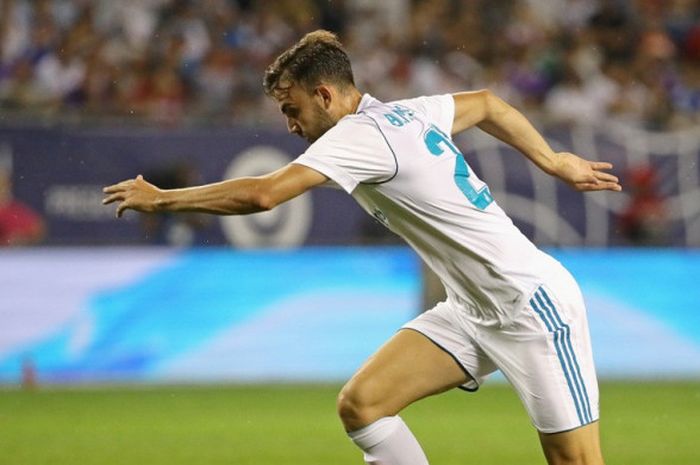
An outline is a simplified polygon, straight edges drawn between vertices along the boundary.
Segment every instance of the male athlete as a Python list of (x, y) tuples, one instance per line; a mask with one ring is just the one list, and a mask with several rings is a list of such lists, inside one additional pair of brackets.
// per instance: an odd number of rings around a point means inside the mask
[(266, 211), (319, 185), (334, 183), (350, 193), (364, 209), (406, 240), (439, 276), (447, 291), (448, 299), (405, 325), (358, 370), (338, 396), (338, 412), (349, 436), (363, 451), (367, 464), (398, 465), (421, 465), (429, 463), (415, 437), (397, 414), (413, 401), (457, 387), (475, 391), (492, 371), (500, 369), (518, 393), (538, 433), (549, 464), (603, 464), (598, 433), (598, 393), (583, 299), (574, 279), (558, 262), (536, 248), (513, 224), (493, 199), (488, 187), (472, 172), (451, 137), (473, 125), (516, 148), (546, 173), (558, 177), (579, 191), (622, 190), (616, 177), (603, 171), (613, 167), (608, 163), (590, 162), (569, 153), (555, 153), (523, 115), (486, 90), (383, 103), (355, 88), (350, 61), (335, 35), (326, 31), (314, 31), (278, 57), (265, 73), (264, 87), (286, 117), (288, 130), (312, 142), (307, 151), (288, 165), (265, 176), (239, 178), (192, 188), (161, 190), (145, 181), (142, 176), (105, 188), (104, 204), (118, 202), (117, 217), (127, 209), (145, 212), (204, 212), (226, 215)]

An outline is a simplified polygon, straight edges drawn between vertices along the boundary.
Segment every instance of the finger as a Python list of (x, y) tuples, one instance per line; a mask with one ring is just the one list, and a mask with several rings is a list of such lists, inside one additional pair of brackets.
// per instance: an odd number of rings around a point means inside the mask
[(618, 177), (609, 173), (601, 172), (595, 172), (595, 177), (600, 181), (610, 182), (614, 183), (618, 183), (619, 180)]
[(608, 162), (591, 162), (591, 167), (596, 170), (608, 170), (613, 168), (612, 164)]
[(111, 193), (123, 190), (135, 181), (131, 180), (126, 180), (116, 184), (103, 188), (103, 192), (106, 193)]
[(142, 175), (140, 174), (139, 174), (136, 179), (136, 180), (141, 181), (145, 180), (144, 179)]
[(583, 184), (592, 184), (594, 185), (598, 183), (598, 179), (595, 175), (594, 173), (582, 173), (575, 181), (576, 185)]
[(577, 190), (582, 191), (601, 191), (606, 190), (619, 192), (623, 189), (620, 184), (611, 182), (600, 182), (598, 183), (580, 183), (576, 185)]
[(114, 185), (108, 186), (103, 188), (103, 193), (108, 194), (114, 193), (117, 192), (124, 190), (124, 187), (119, 184)]
[(601, 187), (600, 184), (592, 182), (577, 182), (573, 184), (573, 188), (578, 191), (581, 192), (585, 192), (590, 191), (597, 190)]
[(125, 201), (118, 205), (116, 213), (117, 218), (121, 218), (123, 214), (123, 213), (126, 209), (131, 208), (127, 201)]
[(106, 205), (118, 200), (122, 200), (124, 199), (124, 195), (120, 192), (121, 193), (116, 193), (109, 196), (103, 199), (102, 204)]

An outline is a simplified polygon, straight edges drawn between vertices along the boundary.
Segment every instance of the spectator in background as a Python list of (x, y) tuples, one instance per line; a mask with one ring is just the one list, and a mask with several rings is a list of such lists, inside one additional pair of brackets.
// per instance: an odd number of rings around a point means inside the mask
[(47, 54), (37, 63), (36, 70), (37, 85), (46, 98), (48, 105), (58, 107), (68, 102), (79, 89), (85, 77), (85, 64), (77, 49), (78, 43), (66, 37), (54, 52)]
[(632, 63), (616, 60), (610, 60), (602, 65), (600, 73), (596, 73), (588, 82), (588, 86), (591, 97), (603, 105), (601, 118), (606, 115), (634, 124), (639, 122), (640, 116), (644, 114), (644, 109), (648, 107), (650, 98), (648, 90), (639, 80)]
[(600, 99), (596, 99), (589, 93), (585, 82), (573, 67), (567, 67), (562, 81), (558, 84), (549, 92), (545, 101), (545, 107), (550, 117), (556, 121), (569, 123), (592, 124), (598, 121), (603, 115), (605, 110), (604, 104)]
[(657, 171), (651, 166), (643, 166), (632, 169), (628, 176), (628, 180), (625, 184), (630, 196), (629, 202), (619, 217), (619, 226), (621, 234), (630, 245), (645, 246), (652, 246), (665, 245), (668, 223), (666, 201), (659, 192)]
[(44, 92), (37, 84), (34, 78), (34, 69), (30, 61), (26, 59), (19, 59), (11, 68), (7, 79), (0, 81), (0, 102), (5, 109), (21, 111), (39, 111), (45, 101)]
[(221, 46), (211, 49), (203, 61), (200, 71), (195, 78), (195, 89), (199, 96), (198, 113), (205, 118), (222, 114), (226, 109), (234, 94), (236, 87), (240, 85), (238, 81), (238, 75), (234, 51)]
[(119, 76), (118, 70), (105, 58), (101, 45), (97, 45), (86, 58), (86, 63), (84, 78), (79, 88), (74, 95), (74, 104), (82, 106), (86, 114), (95, 115), (99, 115), (103, 112), (115, 113), (116, 109), (116, 86)]
[[(495, 93), (534, 114), (576, 123), (580, 115), (564, 115), (569, 97), (596, 106), (580, 113), (585, 121), (619, 120), (628, 125), (659, 130), (694, 127), (700, 118), (700, 5), (697, 0), (524, 0), (422, 1), (400, 0), (281, 0), (273, 2), (239, 0), (0, 0), (0, 104), (12, 111), (47, 114), (56, 121), (66, 117), (65, 108), (83, 118), (124, 118), (167, 125), (196, 123), (198, 119), (226, 124), (232, 121), (257, 124), (276, 121), (260, 89), (259, 77), (267, 64), (295, 35), (324, 26), (341, 34), (362, 78), (361, 87), (388, 100), (416, 93), (446, 93), (465, 88), (491, 87)], [(617, 88), (623, 97), (610, 97)]]
[(28, 206), (13, 197), (11, 169), (5, 164), (0, 164), (0, 247), (29, 245), (38, 243), (42, 241), (45, 235), (45, 228), (44, 223), (40, 216)]
[(151, 120), (169, 125), (174, 125), (180, 123), (183, 119), (185, 115), (185, 106), (187, 94), (186, 86), (180, 74), (172, 67), (165, 65), (161, 65), (156, 70), (154, 75), (152, 76), (150, 93), (147, 102), (147, 114)]

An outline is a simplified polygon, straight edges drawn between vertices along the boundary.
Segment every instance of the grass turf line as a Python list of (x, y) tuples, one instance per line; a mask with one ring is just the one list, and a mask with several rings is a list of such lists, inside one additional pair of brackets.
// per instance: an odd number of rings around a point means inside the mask
[[(0, 391), (0, 465), (92, 465), (140, 463), (155, 465), (216, 464), (240, 465), (361, 464), (361, 455), (345, 436), (335, 414), (335, 397), (339, 386), (299, 385), (272, 385), (268, 386), (170, 387), (110, 389), (40, 390), (36, 392)], [(545, 464), (535, 432), (514, 393), (505, 385), (487, 385), (477, 394), (467, 394), (457, 390), (422, 401), (407, 409), (403, 416), (421, 441), (431, 462), (442, 465), (483, 464)], [(603, 446), (608, 464), (665, 465), (697, 465), (700, 461), (697, 433), (700, 429), (700, 383), (605, 383), (601, 385)]]

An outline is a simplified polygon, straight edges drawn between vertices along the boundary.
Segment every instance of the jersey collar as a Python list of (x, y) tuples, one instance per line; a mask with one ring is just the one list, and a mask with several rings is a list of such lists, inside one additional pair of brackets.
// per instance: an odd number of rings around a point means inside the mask
[(365, 93), (363, 95), (355, 113), (359, 113), (364, 110), (370, 105), (377, 100), (369, 94)]

